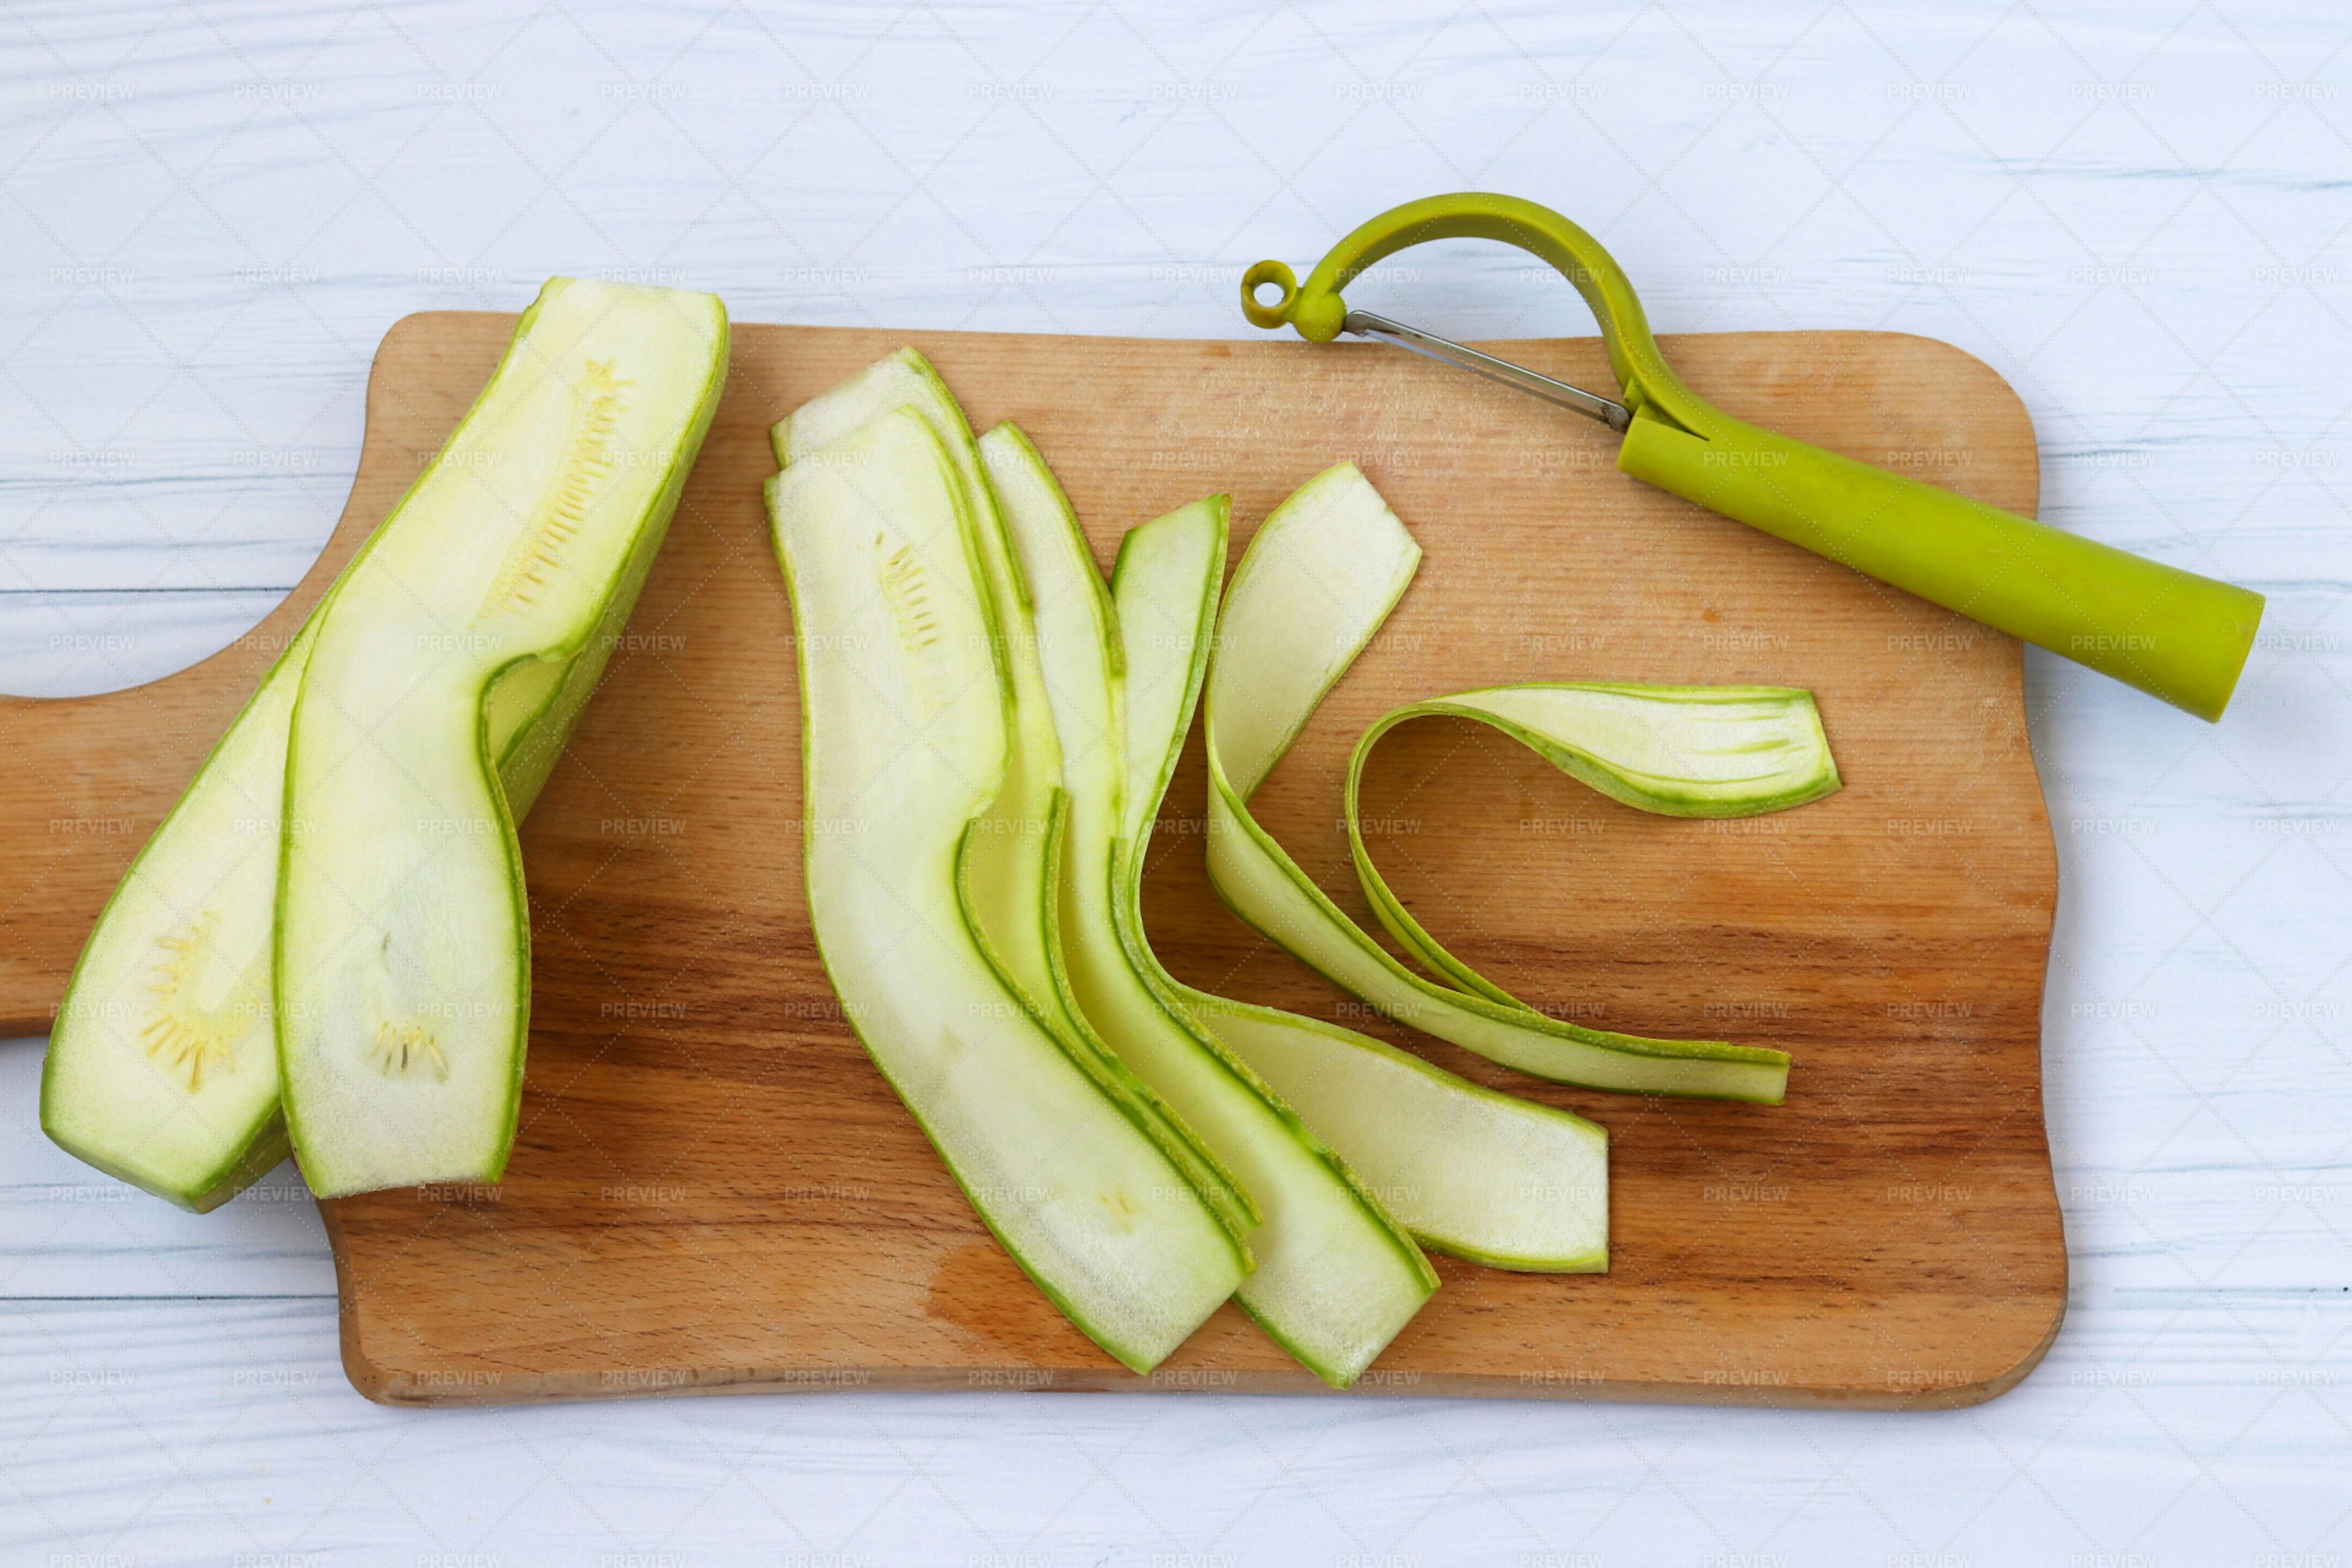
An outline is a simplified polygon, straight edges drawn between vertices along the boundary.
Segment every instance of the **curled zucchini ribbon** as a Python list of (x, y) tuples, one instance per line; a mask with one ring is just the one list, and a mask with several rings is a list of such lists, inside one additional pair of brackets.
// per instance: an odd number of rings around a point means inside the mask
[(1286, 752), (1325, 694), (1369, 642), (1409, 585), (1422, 552), (1375, 489), (1351, 464), (1318, 475), (1266, 520), (1227, 593), (1204, 701), (1210, 780), (1208, 858), (1213, 885), (1241, 917), (1337, 984), (1395, 1019), (1535, 1077), (1596, 1089), (1779, 1103), (1786, 1094), (1787, 1054), (1717, 1041), (1668, 1041), (1589, 1028), (1539, 1013), (1463, 963), (1415, 921), (1373, 867), (1360, 831), (1357, 802), (1363, 761), (1383, 733), (1410, 719), (1439, 714), (1490, 724), (1604, 795), (1639, 809), (1671, 816), (1727, 817), (1786, 809), (1834, 792), (1840, 782), (1811, 694), (1785, 688), (1546, 684), (1489, 688), (1418, 702), (1391, 711), (1364, 733), (1350, 761), (1345, 805), (1352, 853), (1364, 891), (1381, 924), (1438, 979), (1412, 971), (1338, 907), (1248, 812), (1249, 798)]
[(1416, 1270), (1398, 1268), (1360, 1218), (1368, 1213), (1428, 1248), (1496, 1268), (1563, 1274), (1608, 1269), (1607, 1131), (1568, 1111), (1475, 1085), (1410, 1053), (1333, 1024), (1205, 993), (1176, 980), (1153, 953), (1142, 920), (1140, 882), (1156, 816), (1205, 681), (1225, 552), (1225, 500), (1222, 496), (1130, 531), (1121, 546), (1113, 582), (1114, 643), (1120, 667), (1127, 751), (1118, 837), (1111, 854), (1111, 923), (1129, 966), (1155, 1000), (1286, 1127), (1309, 1159), (1265, 1136), (1242, 1137), (1239, 1117), (1221, 1116), (1254, 1163), (1250, 1177), (1268, 1208), (1266, 1226), (1254, 1239), (1262, 1262), (1239, 1298), (1253, 1316), (1330, 1382), (1351, 1378), (1438, 1283), (1414, 1253)]

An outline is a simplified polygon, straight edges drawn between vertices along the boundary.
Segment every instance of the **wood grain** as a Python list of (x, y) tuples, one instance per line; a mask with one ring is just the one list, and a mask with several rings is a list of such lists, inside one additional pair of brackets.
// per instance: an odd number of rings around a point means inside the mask
[[(1586, 792), (1488, 734), (1433, 720), (1386, 742), (1367, 782), (1376, 850), (1399, 892), (1448, 944), (1537, 1003), (1619, 1028), (1768, 1041), (1795, 1054), (1789, 1103), (1777, 1109), (1660, 1102), (1555, 1089), (1419, 1038), (1448, 1068), (1590, 1114), (1612, 1132), (1612, 1273), (1582, 1280), (1516, 1276), (1440, 1260), (1446, 1286), (1360, 1385), (1372, 1392), (1905, 1405), (1966, 1405), (2010, 1387), (2045, 1351), (2064, 1307), (2065, 1261), (2040, 1104), (2039, 1012), (2056, 880), (2012, 642), (1621, 478), (1606, 434), (1499, 390), (1372, 348), (739, 327), (729, 394), (610, 679), (524, 833), (535, 951), (533, 1039), (517, 1153), (496, 1190), (397, 1192), (331, 1205), (346, 1368), (362, 1393), (394, 1402), (487, 1402), (749, 1387), (1137, 1387), (1065, 1322), (996, 1250), (840, 1021), (810, 947), (798, 871), (797, 720), (788, 616), (757, 503), (769, 421), (901, 340), (930, 353), (979, 425), (1015, 417), (1055, 461), (1105, 562), (1123, 528), (1216, 487), (1234, 492), (1237, 548), (1282, 494), (1342, 456), (1360, 461), (1423, 543), (1428, 559), (1399, 613), (1258, 797), (1257, 815), (1328, 889), (1356, 905), (1337, 814), (1339, 762), (1360, 726), (1394, 702), (1460, 686), (1531, 678), (1786, 681), (1816, 690), (1848, 787), (1817, 806), (1730, 827), (1643, 817)], [(505, 343), (511, 317), (443, 313), (405, 319), (385, 337), (370, 386), (367, 441), (343, 524), (296, 595), (238, 645), (173, 679), (104, 698), (0, 704), (0, 1025), (44, 1028), (84, 932), (116, 876), (330, 576), (453, 427)], [(1668, 352), (1700, 392), (1739, 415), (2031, 513), (2037, 486), (2031, 423), (2000, 378), (1957, 349), (1891, 333), (1801, 333), (1669, 339)], [(1207, 891), (1197, 839), (1198, 754), (1179, 773), (1146, 893), (1161, 952), (1187, 980), (1399, 1037), (1232, 920)], [(1268, 1391), (1320, 1387), (1227, 1308), (1146, 1386)], [(1516, 355), (1573, 379), (1606, 384), (1596, 342), (1517, 343)]]

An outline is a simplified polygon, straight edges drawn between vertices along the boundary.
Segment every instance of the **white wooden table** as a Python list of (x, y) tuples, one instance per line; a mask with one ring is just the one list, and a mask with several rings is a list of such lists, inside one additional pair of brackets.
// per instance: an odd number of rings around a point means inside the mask
[[(152, 679), (228, 641), (281, 597), (328, 534), (356, 458), (367, 360), (393, 320), (426, 307), (518, 309), (550, 272), (602, 272), (717, 289), (740, 320), (1235, 336), (1234, 277), (1260, 255), (1310, 260), (1341, 230), (1392, 202), (1451, 187), (1504, 189), (1557, 205), (1601, 234), (1640, 283), (1660, 330), (1876, 326), (1950, 339), (2006, 374), (2039, 422), (2047, 519), (2268, 593), (2266, 628), (2228, 721), (2213, 729), (2038, 654), (2028, 682), (2064, 880), (2044, 1030), (2051, 1121), (2075, 1280), (2068, 1324), (2042, 1370), (1992, 1405), (1934, 1416), (1192, 1396), (750, 1397), (435, 1414), (372, 1407), (340, 1375), (331, 1275), (317, 1218), (288, 1171), (213, 1217), (184, 1217), (77, 1167), (36, 1131), (39, 1040), (0, 1045), (0, 1561), (55, 1564), (857, 1564), (1515, 1563), (2324, 1565), (2352, 1558), (2352, 616), (2346, 613), (2352, 29), (2339, 5), (1982, 6), (1769, 7), (1686, 0), (1570, 19), (1559, 4), (1472, 0), (1443, 23), (1385, 2), (1264, 10), (841, 5), (760, 16), (714, 4), (194, 7), (43, 2), (0, 15), (0, 686), (56, 696)], [(1574, 297), (1489, 248), (1418, 252), (1382, 295), (1399, 315), (1468, 336), (1585, 331)]]

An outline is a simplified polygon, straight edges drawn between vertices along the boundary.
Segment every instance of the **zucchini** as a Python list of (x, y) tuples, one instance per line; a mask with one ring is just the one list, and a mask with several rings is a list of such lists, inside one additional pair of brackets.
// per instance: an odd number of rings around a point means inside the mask
[(1362, 837), (1359, 805), (1361, 768), (1378, 741), (1400, 723), (1427, 715), (1469, 719), (1497, 729), (1595, 790), (1637, 809), (1671, 816), (1717, 818), (1759, 815), (1810, 803), (1837, 790), (1841, 784), (1811, 695), (1802, 689), (1748, 686), (1675, 686), (1609, 683), (1532, 683), (1466, 691), (1399, 707), (1365, 731), (1350, 756), (1346, 784), (1344, 816), (1360, 885), (1383, 928), (1426, 966), (1467, 991), (1521, 1012), (1534, 1010), (1454, 957), (1414, 920), (1379, 874)]
[(1184, 999), (1192, 1015), (1276, 1090), (1349, 1163), (1426, 1248), (1490, 1267), (1522, 1272), (1606, 1273), (1609, 1264), (1608, 1134), (1580, 1116), (1471, 1083), (1408, 1052), (1339, 1026), (1187, 989)]
[(51, 1140), (92, 1166), (196, 1213), (210, 1212), (274, 1167), (289, 1151), (278, 1090), (271, 1004), (271, 943), (289, 721), (319, 618), (314, 613), (278, 660), (132, 863), (99, 917), (68, 984), (43, 1065), (41, 1124)]
[[(1479, 979), (1463, 990), (1415, 974), (1346, 915), (1248, 814), (1247, 801), (1409, 585), (1421, 554), (1407, 531), (1353, 464), (1341, 464), (1311, 480), (1268, 516), (1237, 571), (1223, 606), (1203, 705), (1209, 774), (1208, 860), (1213, 885), (1243, 919), (1336, 984), (1394, 1018), (1533, 1076), (1599, 1089), (1779, 1103), (1786, 1092), (1786, 1053), (1719, 1042), (1661, 1040), (1591, 1029), (1541, 1015)], [(1800, 803), (1838, 787), (1810, 695), (1780, 689), (1537, 688), (1464, 694), (1416, 710), (1453, 712), (1495, 723), (1568, 770), (1635, 805), (1730, 816)], [(1369, 897), (1412, 949), (1456, 979), (1471, 974), (1413, 924), (1371, 871), (1359, 833), (1353, 841)], [(1416, 712), (1405, 709), (1377, 724), (1357, 751), (1355, 768), (1383, 729)], [(1770, 753), (1765, 767), (1744, 765), (1751, 749)]]
[(934, 369), (912, 348), (902, 348), (803, 405), (772, 429), (772, 442), (781, 468), (839, 441), (873, 419), (902, 406), (917, 411), (942, 444), (962, 494), (971, 510), (982, 581), (997, 612), (995, 634), (1007, 689), (1011, 740), (1002, 790), (983, 813), (971, 842), (969, 889), (983, 935), (1027, 999), (1041, 1009), (1055, 1005), (1045, 942), (1048, 827), (1061, 763), (1030, 620), (1032, 602), (962, 412)]
[(806, 403), (772, 428), (770, 437), (781, 468), (830, 448), (876, 417), (903, 407), (919, 416), (940, 443), (971, 518), (981, 581), (992, 610), (991, 630), (1007, 705), (1008, 748), (1000, 790), (967, 833), (957, 863), (956, 892), (969, 926), (984, 956), (1017, 999), (1183, 1173), (1239, 1240), (1259, 1221), (1250, 1196), (1196, 1137), (1096, 1034), (1072, 1001), (1061, 973), (1056, 887), (1066, 802), (1061, 789), (1062, 754), (1046, 690), (1030, 589), (967, 419), (941, 378), (919, 352), (903, 347)]
[(504, 1169), (516, 1125), (529, 1016), (529, 921), (515, 826), (544, 783), (641, 588), (715, 408), (727, 367), (727, 318), (715, 296), (557, 278), (526, 312), (484, 393), (324, 605), (291, 716), (277, 900), (274, 1017), (288, 1131), (307, 1182), (322, 1197), (428, 1182), (493, 1182)]
[[(1248, 1253), (1168, 1150), (1017, 992), (975, 931), (971, 843), (1003, 792), (1014, 746), (1013, 694), (975, 509), (952, 452), (917, 407), (894, 407), (855, 423), (820, 447), (779, 437), (792, 461), (768, 485), (767, 502), (794, 617), (803, 714), (803, 783), (809, 831), (804, 836), (809, 908), (821, 959), (852, 1026), (991, 1232), (1070, 1321), (1123, 1364), (1139, 1372), (1157, 1364), (1230, 1295), (1248, 1269)], [(1038, 942), (1046, 941), (1041, 880)]]
[[(275, 1025), (275, 927), (289, 730), (312, 644), (338, 587), (330, 587), (132, 864), (94, 926), (65, 993), (44, 1065), (41, 1122), (53, 1141), (92, 1165), (196, 1213), (215, 1208), (285, 1158), (290, 1147), (281, 1103)], [(558, 754), (635, 593), (616, 595), (593, 651), (569, 662), (531, 662), (496, 685), (488, 710), (489, 740), (513, 816), (523, 816)], [(383, 536), (390, 519), (357, 552), (337, 583), (352, 576)]]
[(1173, 979), (1153, 955), (1141, 924), (1140, 879), (1150, 832), (1203, 683), (1223, 552), (1165, 519), (1129, 534), (1118, 562), (1114, 599), (1124, 655), (1128, 776), (1144, 786), (1126, 799), (1116, 860), (1115, 915), (1122, 943), (1159, 995), (1171, 1000), (1246, 1068), (1269, 1101), (1286, 1104), (1345, 1161), (1343, 1168), (1425, 1247), (1492, 1266), (1526, 1271), (1591, 1272), (1607, 1268), (1607, 1132), (1580, 1116), (1478, 1087), (1403, 1051), (1337, 1026), (1202, 992)]
[[(1111, 598), (1063, 491), (1037, 450), (1014, 426), (999, 425), (978, 445), (1034, 600), (1038, 647), (1069, 800), (1058, 894), (1062, 943), (1051, 952), (1070, 1009), (1079, 1014), (1235, 1174), (1263, 1218), (1249, 1240), (1257, 1265), (1234, 1293), (1244, 1310), (1301, 1363), (1334, 1386), (1349, 1384), (1416, 1312), (1438, 1282), (1412, 1242), (1286, 1105), (1181, 1009), (1140, 942), (1139, 885), (1129, 887), (1119, 850), (1149, 829), (1180, 732), (1161, 733), (1148, 773), (1130, 788), (1123, 714), (1126, 655)], [(1181, 672), (1213, 606), (1224, 553), (1227, 500), (1220, 495), (1132, 531), (1120, 558), (1162, 557), (1153, 591), (1165, 594), (1186, 635), (1154, 661)], [(1140, 827), (1121, 818), (1122, 803), (1140, 808)]]

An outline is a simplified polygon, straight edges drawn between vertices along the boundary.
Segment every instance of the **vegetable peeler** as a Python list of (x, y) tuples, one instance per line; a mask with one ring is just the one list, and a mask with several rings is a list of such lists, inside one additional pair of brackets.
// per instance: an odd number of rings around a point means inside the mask
[[(1623, 437), (1617, 465), (1622, 472), (2126, 683), (2211, 722), (2219, 720), (2239, 679), (2264, 605), (2262, 595), (2096, 542), (1740, 421), (1696, 396), (1666, 364), (1624, 271), (1590, 234), (1555, 211), (1507, 195), (1458, 192), (1405, 204), (1374, 217), (1340, 239), (1302, 284), (1281, 260), (1258, 261), (1242, 276), (1244, 314), (1262, 329), (1291, 324), (1308, 342), (1328, 342), (1343, 333), (1373, 339), (1450, 363), (1602, 422)], [(1369, 266), (1413, 245), (1455, 237), (1496, 240), (1526, 249), (1564, 274), (1595, 313), (1622, 395), (1612, 399), (1343, 302), (1340, 290)], [(1258, 296), (1268, 283), (1281, 290), (1270, 303)]]

